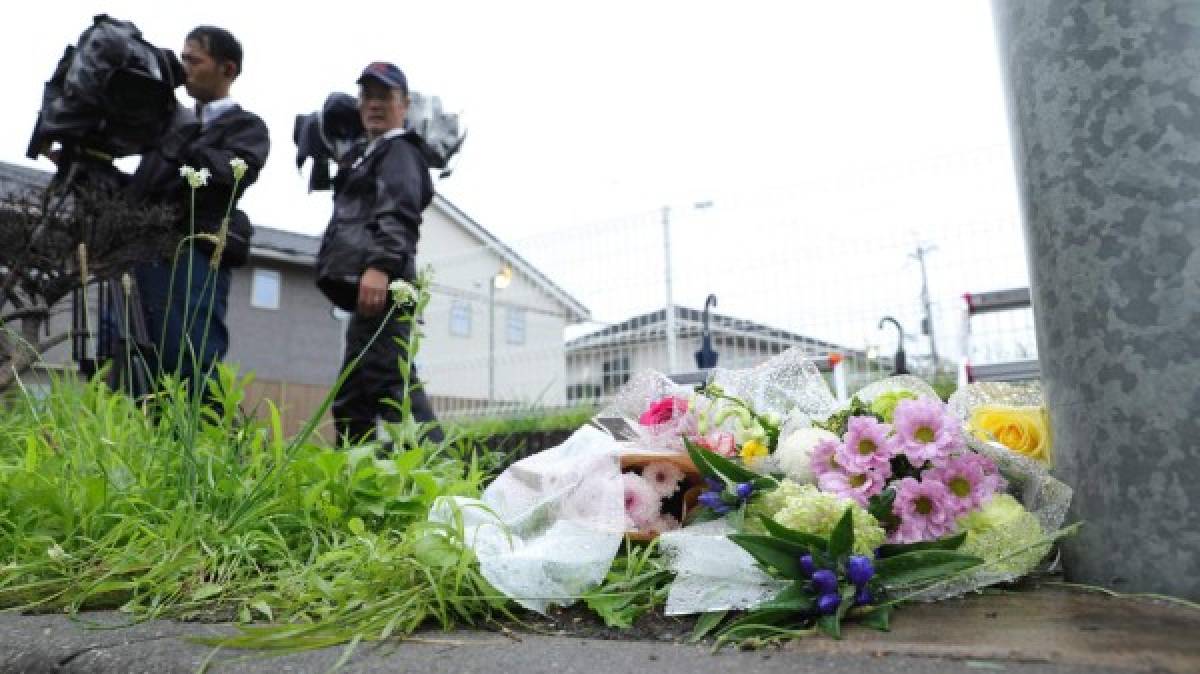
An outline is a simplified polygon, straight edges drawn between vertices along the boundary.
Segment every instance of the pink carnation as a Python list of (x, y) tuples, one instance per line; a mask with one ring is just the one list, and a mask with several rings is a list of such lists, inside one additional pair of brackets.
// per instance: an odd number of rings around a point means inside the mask
[(738, 451), (735, 436), (731, 433), (720, 431), (715, 431), (703, 437), (696, 437), (693, 441), (698, 445), (708, 450), (728, 458), (735, 457)]
[(930, 399), (904, 399), (895, 407), (894, 424), (898, 453), (903, 453), (914, 467), (920, 468), (928, 461), (939, 464), (947, 458), (950, 452), (963, 448), (964, 444), (959, 421), (942, 402)]
[(626, 514), (638, 529), (643, 529), (659, 517), (661, 505), (661, 498), (650, 483), (642, 477), (632, 472), (627, 472), (622, 475), (624, 487), (624, 505)]
[(957, 512), (950, 502), (950, 492), (942, 482), (930, 479), (918, 481), (910, 476), (893, 483), (896, 488), (896, 496), (893, 506), (893, 514), (900, 518), (900, 524), (890, 536), (889, 541), (895, 543), (912, 543), (938, 539), (954, 531)]
[(655, 490), (660, 497), (668, 497), (678, 491), (680, 482), (684, 479), (684, 474), (681, 468), (672, 462), (660, 461), (647, 464), (642, 471), (642, 476)]
[(891, 425), (879, 422), (874, 417), (856, 416), (849, 419), (842, 445), (838, 450), (838, 462), (850, 472), (862, 472), (870, 470), (879, 470), (887, 467), (890, 475), (890, 461), (896, 452), (896, 444), (890, 436)]
[(820, 490), (836, 494), (841, 497), (851, 499), (865, 507), (868, 503), (870, 497), (879, 493), (885, 488), (887, 479), (891, 473), (890, 465), (883, 468), (864, 470), (829, 471), (818, 475), (818, 486)]
[(969, 452), (949, 458), (944, 465), (924, 472), (922, 480), (934, 480), (945, 485), (948, 491), (947, 503), (959, 514), (970, 512), (978, 509), (988, 502), (995, 492), (1004, 488), (1005, 480), (999, 475), (993, 460), (973, 452)]
[(689, 405), (687, 398), (672, 396), (666, 396), (652, 403), (639, 418), (639, 423), (644, 426), (655, 426), (668, 423), (687, 413)]

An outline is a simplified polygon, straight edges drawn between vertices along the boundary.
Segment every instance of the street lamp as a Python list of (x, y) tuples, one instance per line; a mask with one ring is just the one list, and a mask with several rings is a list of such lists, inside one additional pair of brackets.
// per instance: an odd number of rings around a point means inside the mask
[[(676, 355), (676, 320), (672, 286), (671, 223), (671, 210), (669, 206), (664, 206), (662, 210), (663, 241), (664, 247), (664, 273), (666, 301), (665, 320), (667, 363), (665, 373), (669, 375), (675, 371)], [(712, 208), (714, 203), (710, 200), (693, 203), (693, 209), (698, 210)]]
[(900, 323), (894, 318), (890, 316), (884, 316), (879, 323), (879, 329), (882, 329), (885, 323), (892, 323), (896, 328), (898, 332), (898, 337), (897, 348), (894, 358), (894, 374), (898, 375), (910, 373), (906, 365), (906, 355), (904, 349), (904, 331)]
[(513, 269), (506, 264), (491, 277), (488, 282), (489, 296), (489, 334), (488, 367), (488, 399), (489, 405), (494, 399), (495, 369), (495, 323), (494, 319), (495, 307), (495, 291), (507, 288), (511, 283), (513, 276)]

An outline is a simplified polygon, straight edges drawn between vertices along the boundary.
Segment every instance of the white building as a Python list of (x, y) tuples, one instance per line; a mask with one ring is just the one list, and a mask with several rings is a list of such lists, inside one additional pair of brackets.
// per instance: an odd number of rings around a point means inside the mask
[[(668, 366), (666, 335), (666, 311), (662, 309), (634, 317), (569, 341), (566, 346), (569, 402), (602, 399), (612, 394), (635, 373), (644, 369), (653, 369), (677, 374), (697, 371), (695, 355), (702, 345), (703, 311), (675, 305), (676, 360)], [(711, 312), (709, 321), (711, 347), (718, 353), (718, 367), (739, 369), (755, 366), (790, 348), (799, 347), (824, 371), (829, 371), (833, 362), (865, 359), (864, 352), (751, 321)]]

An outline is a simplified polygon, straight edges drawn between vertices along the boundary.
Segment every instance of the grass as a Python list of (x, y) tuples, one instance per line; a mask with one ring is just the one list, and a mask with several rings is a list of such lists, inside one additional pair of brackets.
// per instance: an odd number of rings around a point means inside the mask
[(0, 607), (38, 612), (118, 608), (137, 621), (153, 618), (267, 620), (274, 625), (251, 630), (230, 641), (231, 645), (291, 650), (408, 633), (431, 621), (444, 627), (483, 622), (507, 613), (507, 605), (481, 576), (458, 526), (429, 523), (429, 506), (440, 496), (477, 496), (486, 477), (466, 440), (438, 447), (425, 443), (381, 461), (370, 448), (342, 451), (283, 436), (275, 409), (265, 425), (238, 411), (247, 381), (223, 368), (215, 390), (225, 413), (191, 405), (184, 387), (172, 383), (158, 400), (140, 404), (95, 382), (58, 379), (45, 399), (27, 397), (0, 409)]

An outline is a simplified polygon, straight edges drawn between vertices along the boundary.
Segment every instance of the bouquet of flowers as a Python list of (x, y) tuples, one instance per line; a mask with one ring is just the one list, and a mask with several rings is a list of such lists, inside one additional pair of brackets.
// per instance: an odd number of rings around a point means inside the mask
[[(738, 387), (753, 392), (746, 397), (717, 383), (700, 387), (688, 396), (673, 393), (650, 400), (639, 418), (639, 441), (665, 448), (683, 445), (705, 484), (685, 524), (721, 519), (728, 525), (721, 533), (751, 556), (771, 580), (788, 583), (746, 615), (724, 627), (726, 637), (741, 638), (780, 629), (782, 612), (790, 628), (818, 627), (837, 636), (842, 618), (854, 615), (877, 627), (886, 627), (890, 607), (902, 598), (941, 598), (1023, 575), (1033, 569), (1064, 531), (1058, 531), (1070, 491), (1045, 473), (1050, 447), (1044, 412), (1027, 389), (1021, 405), (1010, 404), (1016, 388), (967, 388), (948, 404), (916, 377), (897, 377), (868, 387), (846, 405), (831, 409), (757, 408), (750, 399), (763, 387)], [(1053, 503), (1037, 503), (1023, 487), (1033, 483), (1051, 487)], [(688, 539), (686, 529), (666, 537), (666, 549), (714, 542)], [(1013, 494), (1001, 465), (1013, 476)], [(1036, 514), (1025, 503), (1050, 511)]]

